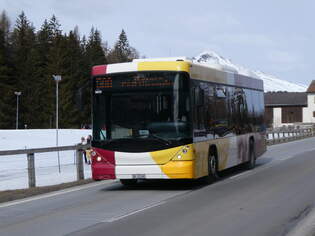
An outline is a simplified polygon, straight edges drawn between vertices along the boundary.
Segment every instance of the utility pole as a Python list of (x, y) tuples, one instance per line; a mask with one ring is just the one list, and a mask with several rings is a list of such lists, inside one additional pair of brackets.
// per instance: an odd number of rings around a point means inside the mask
[(19, 97), (21, 94), (21, 92), (19, 91), (15, 91), (14, 94), (15, 94), (17, 98), (16, 113), (16, 129), (18, 129), (19, 114)]
[[(59, 98), (58, 99), (59, 93), (59, 83), (61, 80), (61, 75), (53, 75), (53, 78), (56, 82), (56, 147), (58, 147), (58, 133), (59, 125), (58, 114)], [(59, 173), (61, 173), (60, 162), (59, 150), (58, 152), (57, 150), (58, 162)]]

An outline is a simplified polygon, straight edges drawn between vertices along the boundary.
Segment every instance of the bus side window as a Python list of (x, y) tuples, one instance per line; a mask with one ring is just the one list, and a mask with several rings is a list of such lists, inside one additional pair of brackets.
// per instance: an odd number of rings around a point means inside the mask
[(204, 111), (205, 113), (204, 105), (204, 101), (205, 97), (204, 94), (204, 90), (201, 88), (202, 83), (195, 81), (193, 85), (192, 92), (192, 99), (193, 97), (192, 105), (193, 119), (194, 129), (197, 131), (193, 133), (197, 137), (204, 136), (206, 135), (205, 128), (205, 120)]
[(215, 108), (215, 87), (213, 84), (209, 83), (208, 83), (204, 93), (205, 113), (204, 112), (205, 120), (205, 125), (206, 131), (208, 135), (208, 138), (214, 138), (214, 134), (215, 118), (216, 111)]
[(195, 87), (194, 90), (194, 95), (195, 105), (199, 107), (204, 105), (204, 93), (203, 89), (202, 89), (198, 86), (199, 87)]
[(227, 91), (225, 87), (223, 86), (217, 86), (216, 89), (216, 97), (219, 98), (226, 98), (226, 91)]
[(216, 115), (216, 119), (214, 123), (214, 133), (220, 137), (223, 137), (229, 133), (229, 129), (228, 124), (229, 126), (228, 113), (228, 105), (227, 101), (228, 97), (227, 96), (227, 88), (224, 86), (216, 86), (216, 96), (215, 101)]

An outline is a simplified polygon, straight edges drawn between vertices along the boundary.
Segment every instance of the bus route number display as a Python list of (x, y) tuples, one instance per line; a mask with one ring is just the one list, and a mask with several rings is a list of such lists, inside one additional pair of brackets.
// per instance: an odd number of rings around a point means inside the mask
[(173, 81), (167, 78), (163, 77), (146, 77), (135, 76), (131, 77), (114, 77), (116, 78), (108, 77), (104, 77), (96, 78), (96, 89), (109, 89), (113, 88), (117, 89), (121, 89), (146, 88), (152, 88), (157, 87), (155, 88), (164, 87), (172, 87), (173, 85)]
[(101, 89), (112, 88), (112, 78), (110, 77), (104, 77), (100, 78), (96, 78), (96, 87), (97, 89)]

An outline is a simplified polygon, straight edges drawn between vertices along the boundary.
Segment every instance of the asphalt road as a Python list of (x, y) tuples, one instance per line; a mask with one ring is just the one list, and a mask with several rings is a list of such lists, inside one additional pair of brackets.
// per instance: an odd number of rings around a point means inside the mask
[(117, 182), (98, 182), (84, 186), (0, 205), (0, 235), (104, 235), (109, 236), (174, 235), (211, 235), (218, 236), (222, 235), (263, 236), (286, 235), (310, 213), (315, 205), (315, 137), (303, 140), (271, 146), (263, 157), (259, 158), (256, 169), (249, 171), (242, 171), (238, 168), (224, 173), (223, 179), (214, 184), (207, 186), (194, 183), (185, 183), (168, 181), (139, 183), (136, 188), (125, 188)]

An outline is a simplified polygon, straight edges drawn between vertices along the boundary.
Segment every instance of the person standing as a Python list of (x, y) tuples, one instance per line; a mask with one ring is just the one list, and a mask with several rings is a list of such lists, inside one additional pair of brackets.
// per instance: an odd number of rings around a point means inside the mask
[[(87, 161), (86, 150), (82, 149), (82, 153), (84, 158), (85, 163), (87, 163)], [(81, 145), (86, 145), (87, 143), (85, 137), (81, 137)]]
[(91, 147), (91, 142), (92, 136), (90, 135), (88, 135), (86, 139), (86, 143), (88, 146), (88, 147), (85, 152), (86, 152), (86, 154), (87, 164), (91, 164), (91, 150), (92, 152)]

